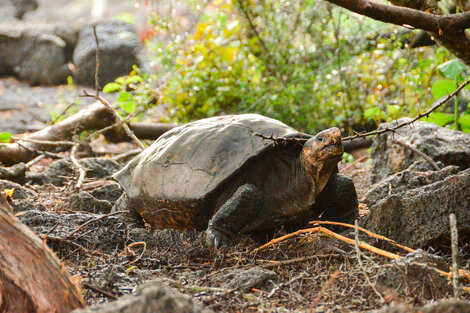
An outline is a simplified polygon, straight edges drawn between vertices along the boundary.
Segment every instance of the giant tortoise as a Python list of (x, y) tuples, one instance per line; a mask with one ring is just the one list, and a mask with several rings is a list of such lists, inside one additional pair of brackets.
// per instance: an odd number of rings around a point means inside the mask
[[(207, 118), (175, 128), (165, 133), (113, 176), (120, 182), (127, 196), (125, 203), (153, 227), (162, 228), (207, 230), (207, 239), (217, 247), (227, 245), (232, 237), (239, 233), (258, 234), (271, 231), (282, 225), (305, 225), (309, 219), (318, 218), (347, 222), (353, 222), (357, 215), (357, 197), (353, 181), (337, 173), (337, 164), (341, 159), (343, 152), (339, 128), (331, 128), (312, 136), (298, 132), (292, 128), (276, 120), (256, 114), (241, 114)], [(268, 140), (270, 136), (281, 138), (281, 143)]]

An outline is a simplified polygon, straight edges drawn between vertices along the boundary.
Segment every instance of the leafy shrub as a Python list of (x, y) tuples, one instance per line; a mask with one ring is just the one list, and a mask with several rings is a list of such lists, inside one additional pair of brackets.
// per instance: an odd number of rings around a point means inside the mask
[[(348, 129), (395, 119), (405, 115), (414, 115), (423, 111), (445, 92), (452, 91), (459, 79), (443, 80), (439, 64), (444, 64), (452, 57), (446, 49), (425, 47), (411, 50), (406, 47), (411, 33), (400, 31), (395, 27), (356, 15), (327, 3), (313, 0), (217, 0), (210, 2), (188, 1), (195, 11), (202, 12), (196, 25), (190, 32), (180, 34), (178, 22), (167, 16), (153, 16), (152, 20), (155, 30), (166, 42), (154, 44), (154, 60), (155, 72), (145, 76), (133, 71), (141, 80), (130, 84), (121, 80), (114, 88), (120, 91), (118, 103), (124, 112), (133, 112), (143, 104), (155, 103), (165, 107), (168, 121), (183, 122), (220, 114), (254, 112), (273, 117), (306, 132), (314, 132), (333, 125), (338, 125)], [(466, 70), (455, 63), (448, 72), (457, 72), (463, 77)], [(466, 130), (468, 117), (464, 114), (459, 119), (462, 129)], [(436, 122), (445, 112), (436, 112), (429, 118)]]

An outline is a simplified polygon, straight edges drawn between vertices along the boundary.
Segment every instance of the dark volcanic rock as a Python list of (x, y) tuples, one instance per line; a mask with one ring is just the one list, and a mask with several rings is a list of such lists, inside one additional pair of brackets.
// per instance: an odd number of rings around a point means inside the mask
[[(75, 168), (69, 159), (63, 159), (52, 162), (43, 173), (32, 173), (27, 176), (34, 184), (43, 184), (50, 183), (57, 186), (62, 186), (69, 180), (75, 178)], [(99, 158), (85, 158), (78, 161), (83, 166), (86, 171), (87, 178), (103, 178), (111, 175), (121, 168), (121, 165), (114, 161), (109, 159)]]
[(0, 20), (3, 20), (11, 18), (17, 18), (21, 20), (26, 12), (35, 10), (38, 6), (37, 0), (0, 0)]
[[(470, 236), (470, 185), (470, 169), (454, 174), (456, 168), (448, 167), (436, 172), (422, 173), (415, 175), (404, 173), (393, 176), (388, 180), (373, 186), (368, 194), (370, 206), (370, 212), (362, 224), (368, 229), (397, 241), (402, 244), (414, 247), (426, 247), (430, 246), (440, 249), (447, 250), (450, 246), (449, 214), (456, 213), (459, 236), (462, 244), (468, 243)], [(402, 179), (402, 187), (394, 184)], [(445, 179), (438, 180), (448, 175)]]
[(437, 256), (426, 254), (422, 250), (418, 250), (401, 259), (393, 261), (383, 267), (383, 270), (378, 278), (377, 283), (391, 289), (395, 292), (402, 293), (421, 299), (436, 299), (451, 296), (453, 291), (447, 277), (440, 274), (435, 269), (446, 271), (450, 269), (443, 259)]
[[(377, 136), (372, 146), (372, 168), (371, 180), (373, 184), (391, 175), (399, 172), (407, 168), (417, 160), (421, 158), (417, 154), (393, 141), (399, 141), (407, 144), (417, 149), (430, 157), (435, 161), (439, 161), (446, 165), (456, 165), (467, 169), (470, 165), (470, 134), (466, 134), (438, 126), (434, 124), (425, 122), (415, 122), (412, 127), (407, 126), (399, 129), (397, 133), (387, 133)], [(383, 124), (378, 128), (383, 128), (387, 126), (392, 127), (397, 123), (393, 122), (388, 124)], [(407, 120), (407, 118), (403, 118), (398, 121), (401, 122)]]
[(68, 63), (71, 58), (71, 50), (75, 44), (77, 31), (71, 26), (18, 22), (0, 23), (0, 75), (13, 75), (33, 85), (52, 85), (66, 82), (67, 76), (71, 74), (68, 68)]
[(107, 184), (92, 190), (90, 192), (91, 195), (100, 200), (105, 200), (114, 205), (114, 204), (120, 197), (123, 193), (123, 191), (119, 183), (115, 182), (111, 182)]
[[(96, 30), (99, 42), (99, 60), (100, 64), (99, 75), (99, 81), (102, 86), (120, 76), (129, 74), (133, 65), (140, 65), (139, 54), (141, 48), (138, 39), (135, 26), (127, 23), (116, 20), (105, 20), (97, 23)], [(96, 45), (92, 25), (86, 25), (81, 28), (78, 42), (73, 55), (73, 62), (76, 68), (74, 75), (79, 83), (94, 85), (95, 79), (95, 69), (96, 65), (95, 54)]]
[(175, 293), (158, 281), (150, 281), (137, 288), (137, 290), (134, 294), (123, 297), (113, 302), (104, 304), (94, 305), (84, 309), (74, 310), (73, 313), (90, 313), (94, 312), (107, 313), (149, 313), (153, 312), (170, 313), (176, 312), (183, 313), (189, 313), (210, 312), (209, 310), (205, 309), (200, 305), (196, 303), (188, 296), (180, 295)]
[[(421, 164), (424, 162), (418, 161), (411, 165), (408, 169), (395, 174), (377, 183), (370, 187), (365, 196), (365, 203), (371, 206), (390, 195), (398, 195), (408, 191), (440, 181), (445, 179), (447, 176), (457, 174), (459, 171), (459, 167), (455, 166), (448, 166), (438, 171), (429, 170), (427, 171), (416, 171), (417, 164)], [(427, 164), (429, 163), (425, 162), (423, 163)]]
[(89, 193), (83, 191), (77, 194), (74, 194), (68, 198), (66, 208), (70, 211), (80, 211), (92, 213), (109, 213), (112, 208), (112, 204), (105, 200), (101, 200), (97, 199)]

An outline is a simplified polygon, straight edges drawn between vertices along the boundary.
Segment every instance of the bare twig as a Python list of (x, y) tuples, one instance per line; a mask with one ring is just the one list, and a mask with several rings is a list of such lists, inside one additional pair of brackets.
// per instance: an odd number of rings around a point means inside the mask
[(86, 171), (83, 167), (78, 161), (77, 159), (77, 155), (79, 144), (80, 143), (76, 143), (72, 148), (70, 156), (70, 158), (72, 162), (77, 169), (79, 173), (79, 178), (78, 176), (77, 182), (75, 186), (76, 189), (80, 189), (81, 185), (82, 185), (86, 175)]
[(106, 290), (102, 289), (98, 287), (85, 282), (86, 283), (82, 283), (82, 286), (86, 288), (88, 288), (92, 290), (108, 297), (115, 300), (119, 297)]
[(415, 148), (408, 144), (398, 140), (391, 138), (392, 142), (402, 146), (407, 149), (420, 156), (425, 160), (437, 171), (441, 170), (440, 169), (439, 167), (430, 157), (419, 150)]
[(86, 226), (92, 223), (109, 217), (112, 216), (120, 214), (127, 213), (127, 211), (118, 211), (103, 215), (94, 219), (92, 219), (86, 222), (79, 226), (73, 231), (64, 238), (69, 238), (74, 234), (79, 231)]
[(455, 96), (466, 86), (470, 84), (470, 79), (463, 83), (455, 90), (450, 94), (423, 113), (419, 114), (412, 119), (408, 121), (399, 123), (397, 121), (397, 125), (392, 127), (386, 127), (380, 130), (373, 131), (364, 133), (359, 133), (355, 135), (342, 138), (342, 141), (351, 140), (357, 138), (365, 137), (373, 135), (379, 135), (386, 132), (396, 132), (396, 130), (405, 126), (410, 125), (416, 121), (424, 117), (428, 117), (432, 112), (446, 103)]
[(12, 140), (16, 142), (20, 142), (22, 141), (34, 143), (43, 145), (62, 146), (73, 146), (77, 143), (70, 141), (56, 141), (42, 140), (27, 138), (22, 138), (12, 137)]
[(397, 242), (384, 236), (374, 233), (362, 227), (345, 223), (329, 221), (312, 221), (308, 223), (311, 224), (319, 224), (334, 225), (346, 227), (359, 230), (374, 238), (385, 241), (391, 244), (408, 252), (414, 252), (415, 250), (406, 246), (398, 244)]
[(339, 270), (336, 270), (332, 275), (327, 282), (322, 288), (312, 303), (309, 308), (309, 312), (313, 312), (318, 303), (321, 299), (328, 288), (336, 279), (339, 275), (340, 274)]
[(122, 252), (118, 254), (118, 257), (122, 256), (127, 251), (131, 251), (130, 248), (137, 245), (143, 245), (143, 250), (139, 256), (134, 260), (130, 262), (129, 263), (128, 265), (138, 262), (142, 257), (146, 251), (147, 246), (146, 242), (142, 241), (138, 242), (135, 242), (130, 244), (124, 248)]
[(111, 110), (114, 116), (119, 122), (119, 123), (123, 128), (128, 136), (133, 139), (133, 140), (142, 150), (146, 148), (144, 146), (142, 143), (135, 135), (130, 129), (128, 125), (124, 122), (122, 118), (117, 112), (115, 109), (107, 100), (100, 96), (90, 94), (84, 89), (83, 88), (84, 96), (88, 97), (92, 97), (96, 99), (106, 106), (109, 110)]
[(355, 248), (357, 256), (358, 263), (366, 280), (366, 281), (373, 290), (375, 294), (379, 297), (382, 302), (384, 300), (383, 299), (382, 295), (378, 291), (375, 286), (371, 281), (369, 276), (363, 263), (362, 264), (361, 252), (359, 247), (360, 245), (359, 235), (358, 222), (359, 221), (355, 220)]
[(459, 298), (459, 291), (458, 282), (459, 278), (458, 261), (458, 236), (456, 216), (453, 212), (449, 217), (451, 234), (451, 239), (452, 261), (452, 281), (454, 296), (455, 298)]
[(260, 44), (268, 57), (270, 56), (270, 52), (267, 46), (257, 30), (252, 20), (243, 4), (243, 0), (238, 0), (237, 2), (239, 7), (249, 24), (250, 28), (254, 34), (257, 38), (260, 43)]
[(371, 157), (369, 156), (371, 155), (365, 155), (355, 160), (340, 170), (340, 173), (342, 173), (348, 170), (358, 163), (359, 163)]
[(99, 81), (99, 69), (100, 65), (99, 60), (99, 42), (96, 27), (96, 25), (93, 25), (93, 32), (95, 40), (96, 45), (95, 54), (95, 63), (96, 61), (95, 70), (95, 87), (96, 97), (100, 96), (99, 95), (99, 88), (100, 90)]
[[(283, 241), (288, 238), (301, 234), (306, 233), (316, 233), (320, 232), (325, 234), (331, 237), (338, 239), (347, 243), (351, 245), (355, 245), (356, 241), (336, 233), (330, 230), (320, 226), (312, 228), (306, 229), (302, 229), (292, 233), (273, 239), (266, 244), (254, 250), (250, 253), (255, 253), (260, 250), (264, 249), (275, 244)], [(376, 254), (392, 259), (396, 260), (401, 258), (401, 256), (372, 246), (366, 243), (360, 243), (359, 246), (364, 249)]]

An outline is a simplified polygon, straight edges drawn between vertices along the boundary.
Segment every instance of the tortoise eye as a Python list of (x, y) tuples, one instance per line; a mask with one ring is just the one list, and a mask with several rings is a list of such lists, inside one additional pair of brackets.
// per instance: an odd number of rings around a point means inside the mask
[(318, 142), (323, 142), (324, 140), (325, 139), (321, 136), (317, 136), (316, 139)]

